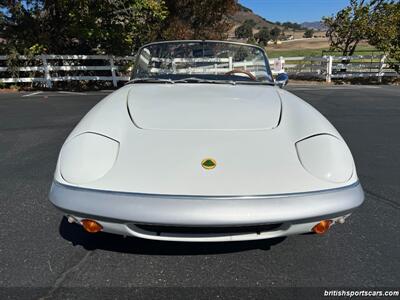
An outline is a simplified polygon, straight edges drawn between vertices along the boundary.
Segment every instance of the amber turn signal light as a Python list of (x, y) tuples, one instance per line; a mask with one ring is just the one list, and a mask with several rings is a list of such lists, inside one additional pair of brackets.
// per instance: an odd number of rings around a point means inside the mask
[(312, 231), (317, 234), (323, 234), (328, 231), (332, 223), (332, 220), (324, 220), (316, 224), (312, 229)]
[(86, 231), (90, 233), (96, 233), (102, 230), (103, 228), (100, 224), (93, 220), (87, 219), (85, 219), (81, 221), (81, 223)]

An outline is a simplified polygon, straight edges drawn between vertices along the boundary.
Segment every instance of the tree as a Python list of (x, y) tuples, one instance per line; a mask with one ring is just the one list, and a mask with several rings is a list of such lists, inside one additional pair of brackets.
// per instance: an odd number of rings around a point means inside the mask
[(165, 0), (166, 5), (169, 13), (168, 17), (164, 21), (164, 29), (161, 35), (162, 38), (167, 39), (226, 39), (228, 30), (232, 25), (228, 18), (232, 14), (238, 9), (236, 0)]
[(399, 72), (400, 52), (400, 3), (391, 2), (389, 3), (385, 3), (379, 7), (371, 17), (370, 28), (368, 32), (369, 43), (385, 53), (387, 56), (390, 64)]
[(271, 38), (275, 41), (277, 41), (281, 33), (281, 31), (278, 27), (274, 27), (270, 32)]
[(17, 53), (24, 53), (34, 49), (39, 52), (46, 51), (50, 53), (69, 54), (73, 53), (92, 54), (110, 53), (118, 55), (130, 54), (142, 44), (159, 39), (225, 39), (231, 24), (228, 17), (234, 13), (238, 6), (236, 0), (106, 0), (99, 1), (89, 0), (70, 1), (63, 0), (2, 0), (0, 4), (0, 25), (1, 29), (0, 38), (7, 40), (7, 49), (15, 49)]
[[(302, 29), (302, 28), (301, 24), (289, 22), (284, 22), (280, 24), (285, 28), (289, 29), (289, 28), (294, 30), (298, 30)], [(278, 23), (275, 24), (279, 25)]]
[[(0, 3), (0, 38), (1, 39), (3, 35), (5, 28), (6, 21), (5, 10), (6, 10), (5, 3), (1, 2)], [(2, 41), (0, 40), (0, 46), (2, 43)]]
[(246, 19), (243, 24), (244, 25), (248, 26), (252, 28), (253, 28), (258, 24), (252, 19)]
[(255, 38), (254, 37), (253, 35), (252, 37), (251, 37), (247, 40), (247, 44), (251, 44), (256, 45), (258, 44)]
[(269, 30), (267, 27), (263, 27), (259, 32), (255, 34), (254, 38), (256, 39), (258, 43), (264, 46), (266, 46), (267, 45), (269, 40), (271, 40), (271, 35)]
[(168, 13), (163, 1), (155, 0), (105, 0), (100, 3), (89, 0), (74, 1), (56, 0), (39, 0), (19, 1), (9, 1), (4, 8), (5, 22), (3, 36), (6, 40), (9, 49), (13, 49), (17, 52), (26, 54), (31, 49), (35, 49), (39, 52), (46, 51), (50, 53), (69, 54), (74, 53), (89, 54), (94, 53), (131, 54), (137, 47), (146, 42), (156, 39), (160, 29), (161, 23), (166, 17)]
[(247, 24), (242, 24), (242, 25), (236, 28), (235, 32), (235, 36), (238, 38), (252, 38), (253, 36), (253, 32), (252, 27)]
[(253, 29), (256, 25), (256, 23), (255, 21), (251, 19), (248, 19), (244, 21), (243, 24), (236, 28), (235, 32), (235, 36), (238, 38), (242, 38), (251, 39), (253, 40)]
[(5, 48), (11, 48), (15, 51), (20, 50), (22, 52), (36, 43), (40, 25), (37, 18), (40, 12), (37, 5), (33, 4), (24, 6), (21, 1), (8, 2), (8, 4), (4, 0), (1, 6), (2, 22), (3, 29), (0, 37), (5, 40)]
[(368, 3), (367, 0), (350, 0), (350, 5), (338, 12), (336, 16), (323, 18), (324, 24), (328, 27), (327, 34), (329, 38), (331, 46), (331, 50), (336, 51), (336, 50), (341, 51), (343, 56), (351, 56), (354, 52), (357, 46), (362, 39), (366, 39), (368, 35), (368, 31), (370, 30), (370, 23), (371, 15), (383, 4), (385, 0), (370, 0)]
[(314, 30), (312, 29), (307, 29), (304, 34), (303, 37), (306, 38), (312, 38), (314, 34)]

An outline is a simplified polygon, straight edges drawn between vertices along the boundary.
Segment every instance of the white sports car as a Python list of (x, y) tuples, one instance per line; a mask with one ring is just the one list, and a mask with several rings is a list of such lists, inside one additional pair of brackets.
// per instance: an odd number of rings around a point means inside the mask
[(315, 109), (294, 95), (280, 88), (287, 80), (287, 76), (281, 73), (274, 82), (266, 54), (262, 48), (245, 44), (217, 41), (173, 41), (147, 44), (139, 50), (131, 80), (122, 88), (112, 93), (95, 106), (80, 122), (65, 141), (60, 153), (50, 194), (50, 201), (67, 216), (69, 222), (81, 224), (89, 232), (106, 232), (150, 239), (176, 241), (231, 241), (263, 239), (312, 232), (320, 234), (326, 232), (333, 224), (342, 223), (364, 200), (363, 190), (358, 180), (353, 159), (348, 147), (336, 129)]

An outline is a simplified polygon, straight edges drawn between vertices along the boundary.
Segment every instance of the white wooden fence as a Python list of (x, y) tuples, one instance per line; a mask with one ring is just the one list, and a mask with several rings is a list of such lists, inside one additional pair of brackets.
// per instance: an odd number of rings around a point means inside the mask
[[(7, 83), (23, 83), (38, 82), (43, 83), (46, 87), (51, 88), (53, 82), (60, 81), (111, 81), (116, 88), (118, 81), (125, 81), (129, 80), (129, 73), (135, 56), (126, 56), (122, 57), (106, 55), (44, 55), (31, 57), (23, 56), (18, 56), (17, 60), (30, 66), (10, 66), (9, 57), (4, 55), (0, 57), (0, 63), (3, 62), (3, 66), (0, 66), (0, 82)], [(14, 76), (6, 78), (3, 74), (17, 73)], [(83, 62), (90, 62), (92, 63), (86, 64)]]
[[(12, 60), (3, 54), (0, 58), (0, 83), (28, 83), (37, 82), (48, 88), (53, 87), (53, 82), (64, 81), (109, 81), (116, 87), (119, 81), (127, 81), (134, 61), (134, 56), (128, 56), (122, 57), (106, 55), (44, 55), (31, 57), (21, 56)], [(311, 57), (282, 57), (270, 60), (271, 68), (275, 75), (284, 72), (299, 78), (321, 78), (329, 82), (333, 79), (340, 78), (375, 77), (381, 78), (387, 76), (400, 76), (396, 72), (388, 67), (385, 56), (371, 55), (367, 56), (353, 56), (349, 57), (335, 56)], [(254, 72), (258, 72), (259, 62), (232, 62), (232, 59), (226, 58), (222, 65), (212, 64), (200, 67), (203, 71), (208, 68), (211, 73), (219, 73), (219, 69), (225, 72), (235, 68), (243, 68)], [(190, 71), (196, 73), (195, 68)]]
[(314, 77), (322, 78), (329, 82), (333, 79), (378, 77), (380, 80), (383, 77), (399, 77), (399, 74), (393, 69), (391, 69), (389, 64), (387, 63), (385, 55), (359, 55), (355, 56), (333, 56), (311, 57), (282, 57), (269, 60), (272, 66), (274, 66), (273, 73), (278, 74), (284, 72), (299, 78), (310, 78)]

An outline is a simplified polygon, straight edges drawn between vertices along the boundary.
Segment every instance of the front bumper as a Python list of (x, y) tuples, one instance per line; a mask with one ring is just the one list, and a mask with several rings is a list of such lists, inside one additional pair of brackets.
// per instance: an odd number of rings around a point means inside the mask
[[(78, 222), (84, 218), (91, 218), (97, 220), (103, 225), (104, 231), (125, 235), (131, 235), (146, 238), (162, 240), (211, 241), (243, 240), (260, 239), (309, 232), (316, 222), (323, 219), (330, 219), (335, 220), (340, 217), (346, 217), (356, 208), (361, 205), (364, 199), (364, 194), (361, 186), (358, 182), (346, 187), (324, 191), (290, 194), (259, 196), (239, 196), (235, 197), (211, 196), (156, 195), (103, 191), (79, 188), (63, 185), (57, 182), (53, 182), (49, 197), (51, 202), (66, 214), (74, 216)], [(166, 233), (143, 231), (134, 224), (155, 224), (167, 226), (204, 226), (248, 226), (266, 224), (281, 224), (271, 231), (240, 234), (192, 234)]]

